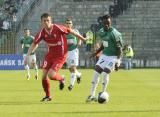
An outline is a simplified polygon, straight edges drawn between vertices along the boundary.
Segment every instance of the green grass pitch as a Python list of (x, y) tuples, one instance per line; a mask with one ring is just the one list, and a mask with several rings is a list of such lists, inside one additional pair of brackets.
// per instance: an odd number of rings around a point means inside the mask
[[(89, 95), (92, 76), (93, 76), (93, 69), (81, 69), (83, 76), (82, 82), (78, 86), (77, 82), (71, 92), (66, 89), (69, 83), (70, 78), (69, 77), (69, 70), (64, 69), (59, 72), (66, 76), (66, 83), (64, 91), (60, 91), (58, 86), (58, 82), (54, 81), (50, 81), (51, 83), (51, 94), (54, 99), (50, 102), (40, 102), (40, 100), (44, 95), (41, 85), (41, 78), (37, 81), (33, 78), (27, 81), (25, 77), (25, 73), (23, 70), (19, 71), (0, 71), (0, 117), (160, 117), (160, 69), (134, 69), (129, 71), (121, 70), (117, 72), (113, 72), (110, 76), (110, 81), (107, 89), (110, 95), (110, 99), (108, 103), (104, 104), (99, 104), (94, 102), (92, 103), (85, 103), (85, 98)], [(101, 88), (101, 79), (98, 88), (99, 92)], [(39, 76), (41, 76), (41, 71), (39, 71)], [(32, 75), (33, 77), (33, 70)]]

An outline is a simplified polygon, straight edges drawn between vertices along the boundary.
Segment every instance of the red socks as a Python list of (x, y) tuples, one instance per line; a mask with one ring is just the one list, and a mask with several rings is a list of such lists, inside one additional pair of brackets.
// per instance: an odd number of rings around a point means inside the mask
[(46, 97), (50, 97), (50, 84), (48, 79), (47, 78), (42, 80), (42, 85), (44, 90), (46, 94)]

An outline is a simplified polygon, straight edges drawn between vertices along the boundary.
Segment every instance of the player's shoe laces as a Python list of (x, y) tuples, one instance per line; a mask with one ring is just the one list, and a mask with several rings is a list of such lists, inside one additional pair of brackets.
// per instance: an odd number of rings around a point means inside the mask
[(35, 75), (35, 79), (38, 80), (38, 75)]
[(52, 99), (53, 98), (47, 96), (45, 97), (40, 101), (42, 102), (47, 101), (51, 101)]
[(87, 104), (89, 102), (96, 101), (98, 100), (94, 97), (96, 96), (89, 95), (86, 100)]
[(72, 85), (69, 85), (68, 88), (69, 91), (71, 91), (73, 87)]
[(81, 73), (80, 76), (77, 76), (77, 83), (80, 84), (81, 80)]
[(63, 89), (65, 85), (65, 79), (64, 78), (60, 81), (59, 82), (59, 89), (62, 90), (63, 90)]

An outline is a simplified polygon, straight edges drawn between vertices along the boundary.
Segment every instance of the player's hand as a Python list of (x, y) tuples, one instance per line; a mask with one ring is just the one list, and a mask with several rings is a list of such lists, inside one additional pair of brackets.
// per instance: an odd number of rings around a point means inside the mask
[(119, 67), (117, 63), (115, 65), (115, 71), (118, 71), (119, 69)]
[(121, 61), (122, 60), (118, 59), (115, 65), (115, 71), (118, 71), (121, 63)]

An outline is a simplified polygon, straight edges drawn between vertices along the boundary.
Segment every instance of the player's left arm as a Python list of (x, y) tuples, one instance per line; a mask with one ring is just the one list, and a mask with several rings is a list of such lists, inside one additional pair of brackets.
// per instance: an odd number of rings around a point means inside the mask
[(30, 56), (33, 51), (35, 51), (38, 46), (38, 44), (32, 43), (28, 51), (27, 56)]
[(120, 59), (122, 58), (123, 54), (122, 44), (121, 41), (117, 41), (116, 43), (117, 51), (117, 58)]
[(123, 48), (122, 37), (123, 36), (119, 35), (116, 40), (117, 54), (117, 63), (115, 65), (115, 69), (117, 72), (119, 68), (121, 63), (121, 60), (123, 56)]

